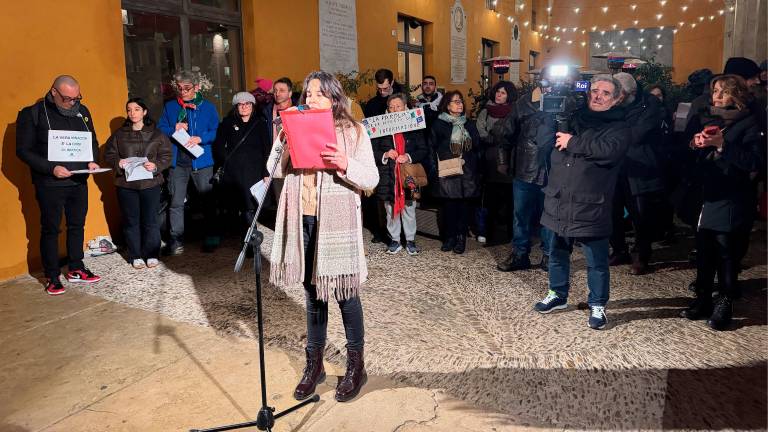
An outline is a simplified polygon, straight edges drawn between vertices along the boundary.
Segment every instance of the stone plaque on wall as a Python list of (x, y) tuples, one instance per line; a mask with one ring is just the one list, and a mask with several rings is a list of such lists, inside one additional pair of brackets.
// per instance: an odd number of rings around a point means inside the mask
[(461, 84), (466, 82), (467, 48), (467, 31), (466, 29), (467, 21), (465, 12), (460, 0), (456, 0), (454, 5), (451, 8), (451, 83), (456, 84)]
[[(520, 57), (521, 44), (520, 39), (520, 30), (517, 24), (515, 24), (512, 29), (511, 50), (511, 54), (510, 54), (513, 59), (519, 59)], [(513, 62), (510, 66), (510, 80), (514, 83), (518, 85), (520, 84), (520, 62)]]
[(331, 73), (340, 72), (348, 73), (359, 70), (358, 59), (356, 15), (356, 0), (319, 0), (319, 21), (320, 69)]

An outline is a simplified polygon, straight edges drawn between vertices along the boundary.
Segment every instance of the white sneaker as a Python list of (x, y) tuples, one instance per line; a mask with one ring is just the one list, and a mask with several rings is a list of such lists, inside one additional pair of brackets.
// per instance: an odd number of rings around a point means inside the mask
[(485, 244), (487, 240), (485, 236), (477, 236), (477, 241), (482, 244)]
[(147, 268), (153, 268), (159, 265), (159, 260), (156, 258), (151, 258), (146, 261)]
[(146, 265), (143, 259), (134, 259), (132, 263), (132, 266), (136, 269), (143, 269)]

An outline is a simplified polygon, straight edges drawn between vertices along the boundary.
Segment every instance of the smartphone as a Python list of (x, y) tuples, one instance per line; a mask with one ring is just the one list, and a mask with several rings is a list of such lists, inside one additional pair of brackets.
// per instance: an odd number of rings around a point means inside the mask
[(712, 125), (704, 128), (703, 133), (706, 135), (710, 136), (715, 135), (719, 132), (720, 128), (717, 126)]

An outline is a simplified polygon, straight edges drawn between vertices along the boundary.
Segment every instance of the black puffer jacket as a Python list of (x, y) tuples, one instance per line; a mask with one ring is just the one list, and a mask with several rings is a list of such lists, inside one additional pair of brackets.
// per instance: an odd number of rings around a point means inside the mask
[[(170, 166), (172, 158), (172, 145), (168, 137), (158, 128), (153, 125), (145, 125), (141, 131), (134, 131), (130, 125), (125, 125), (117, 130), (106, 142), (104, 154), (105, 163), (113, 169), (115, 174), (115, 185), (123, 188), (143, 190), (162, 184), (163, 180), (162, 172)], [(119, 160), (132, 157), (145, 157), (158, 167), (152, 179), (141, 180), (126, 182), (125, 172), (119, 165)]]
[[(464, 125), (472, 138), (473, 146), (471, 150), (462, 154), (464, 160), (463, 175), (439, 178), (435, 193), (439, 196), (445, 198), (472, 198), (480, 196), (482, 179), (479, 169), (479, 155), (483, 150), (477, 129), (473, 121), (469, 120)], [(450, 151), (450, 139), (453, 127), (450, 123), (438, 118), (432, 126), (430, 142), (439, 159), (443, 160), (458, 157)], [(434, 166), (437, 167), (437, 161)]]
[(656, 97), (640, 91), (633, 103), (625, 107), (626, 113), (626, 123), (630, 126), (631, 136), (631, 141), (622, 170), (620, 175), (627, 178), (631, 193), (635, 195), (660, 191), (664, 190), (664, 185), (661, 167), (657, 155), (664, 138), (662, 128), (664, 111), (660, 102)]
[(517, 101), (518, 128), (519, 132), (516, 139), (513, 143), (514, 159), (514, 178), (524, 182), (544, 186), (547, 182), (547, 175), (550, 165), (550, 158), (555, 142), (557, 126), (553, 115), (539, 110), (538, 104), (534, 105), (531, 99), (531, 94), (526, 94)]
[[(392, 160), (387, 158), (386, 163), (382, 163), (385, 153), (395, 148), (395, 145), (393, 136), (383, 136), (372, 140), (372, 145), (375, 161), (379, 171), (379, 183), (376, 189), (376, 193), (379, 198), (384, 201), (390, 202), (394, 201), (395, 169), (396, 163)], [(424, 139), (424, 134), (422, 130), (417, 130), (404, 133), (406, 154), (410, 156), (412, 163), (422, 163), (428, 156), (429, 150)]]
[(575, 113), (570, 129), (574, 131), (574, 135), (570, 140), (565, 151), (553, 150), (551, 157), (552, 165), (547, 186), (543, 190), (545, 195), (544, 210), (541, 223), (559, 235), (566, 237), (605, 237), (611, 235), (611, 205), (619, 172), (630, 142), (630, 130), (624, 121), (625, 111), (621, 108), (616, 108), (603, 112), (594, 112), (584, 108)]
[(79, 117), (70, 117), (62, 115), (58, 110), (54, 102), (49, 98), (21, 110), (17, 118), (16, 141), (16, 155), (30, 167), (33, 183), (37, 185), (56, 186), (70, 186), (87, 183), (88, 174), (75, 174), (68, 178), (60, 179), (53, 176), (53, 168), (58, 165), (71, 170), (88, 169), (88, 162), (57, 162), (48, 160), (48, 130), (90, 131), (92, 136), (92, 147), (94, 163), (99, 158), (98, 143), (91, 115), (86, 106), (80, 104)]
[[(270, 174), (266, 165), (270, 150), (269, 133), (267, 122), (259, 110), (254, 110), (248, 122), (244, 123), (239, 115), (233, 114), (226, 116), (219, 126), (213, 147), (214, 165), (214, 170), (224, 166), (224, 174), (221, 180), (222, 184), (230, 184), (248, 188)], [(251, 128), (253, 128), (240, 146), (236, 147), (240, 141)]]
[(497, 168), (498, 165), (509, 165), (509, 153), (510, 143), (514, 140), (517, 129), (517, 125), (516, 121), (517, 115), (514, 104), (511, 110), (504, 118), (495, 118), (490, 115), (487, 108), (482, 109), (476, 118), (476, 126), (485, 151), (481, 154), (481, 159), (484, 182), (505, 183), (512, 183), (512, 177), (508, 175), (504, 175), (500, 174)]
[(765, 164), (764, 138), (761, 136), (759, 123), (755, 116), (745, 111), (742, 116), (729, 125), (716, 116), (705, 115), (693, 117), (691, 128), (702, 130), (704, 126), (713, 125), (723, 128), (724, 143), (721, 153), (710, 147), (696, 150), (696, 169), (695, 174), (701, 187), (703, 206), (698, 222), (698, 227), (725, 232), (732, 232), (749, 224), (753, 219), (754, 197), (750, 195), (755, 191), (751, 184), (751, 175), (755, 175)]

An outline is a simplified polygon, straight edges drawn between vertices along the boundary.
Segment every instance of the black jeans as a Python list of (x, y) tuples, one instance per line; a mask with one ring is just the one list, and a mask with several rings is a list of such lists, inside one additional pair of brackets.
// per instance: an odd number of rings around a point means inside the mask
[(36, 185), (36, 197), (40, 208), (41, 224), (40, 250), (45, 276), (49, 278), (58, 278), (60, 274), (58, 247), (59, 228), (63, 211), (66, 218), (67, 234), (66, 242), (69, 271), (84, 268), (83, 260), (84, 256), (84, 227), (88, 206), (88, 190), (86, 184), (74, 186), (54, 186)]
[(738, 233), (732, 233), (716, 231), (705, 229), (699, 229), (696, 235), (697, 249), (697, 265), (696, 288), (698, 295), (710, 295), (713, 290), (714, 278), (716, 272), (720, 285), (720, 294), (728, 297), (732, 297), (736, 288), (738, 274), (739, 248)]
[(160, 247), (160, 230), (157, 216), (159, 211), (161, 186), (159, 185), (151, 188), (140, 190), (117, 187), (117, 194), (123, 217), (123, 228), (125, 239), (128, 249), (129, 262), (140, 258), (158, 258)]
[[(317, 225), (315, 216), (303, 216), (303, 238), (305, 257), (305, 271), (304, 280), (307, 314), (307, 347), (311, 349), (320, 349), (325, 346), (327, 335), (328, 309), (328, 303), (317, 298), (316, 286), (311, 283), (314, 267), (317, 238)], [(353, 350), (361, 350), (364, 345), (364, 325), (362, 305), (359, 296), (344, 300), (338, 301), (346, 334), (347, 348)]]
[(446, 240), (461, 235), (467, 235), (468, 229), (468, 225), (470, 218), (470, 213), (472, 210), (471, 199), (454, 199), (444, 198), (442, 208), (443, 228), (444, 234), (442, 231), (443, 239)]
[(655, 235), (654, 230), (658, 229), (657, 222), (661, 219), (660, 215), (663, 198), (660, 192), (653, 192), (633, 196), (625, 179), (620, 179), (614, 197), (612, 214), (613, 216), (610, 243), (614, 253), (624, 252), (628, 251), (625, 237), (623, 216), (625, 206), (628, 210), (630, 219), (635, 230), (635, 243), (633, 251), (637, 252), (641, 261), (647, 263), (651, 255), (651, 246)]

